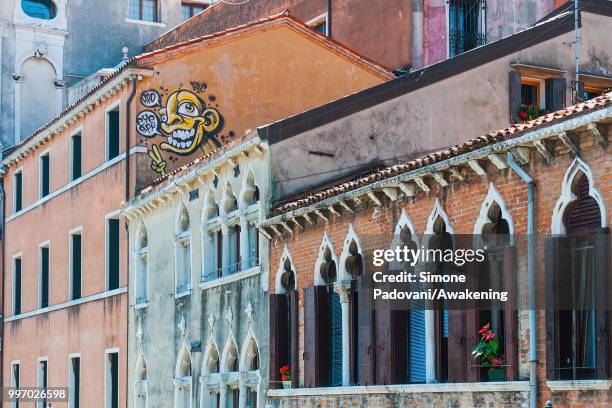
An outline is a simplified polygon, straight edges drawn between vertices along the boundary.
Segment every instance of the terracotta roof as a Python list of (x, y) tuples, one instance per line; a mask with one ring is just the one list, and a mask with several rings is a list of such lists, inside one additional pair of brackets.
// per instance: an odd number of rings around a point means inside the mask
[(474, 138), (462, 143), (434, 152), (404, 163), (384, 168), (353, 180), (337, 184), (321, 191), (291, 198), (273, 208), (270, 215), (276, 216), (308, 206), (329, 198), (354, 190), (358, 188), (439, 162), (448, 159), (468, 153), (495, 143), (514, 138), (529, 131), (548, 126), (566, 119), (584, 114), (595, 109), (600, 109), (612, 105), (612, 92), (581, 103), (544, 115), (525, 123), (518, 124)]
[(202, 36), (138, 55), (130, 59), (121, 65), (88, 91), (39, 128), (34, 131), (19, 143), (3, 151), (3, 156), (14, 152), (75, 109), (81, 102), (109, 83), (120, 74), (131, 67), (146, 67), (145, 61), (153, 57), (164, 54), (177, 49), (223, 37), (237, 32), (279, 20), (285, 20), (301, 28), (322, 44), (327, 45), (334, 51), (353, 57), (355, 61), (371, 71), (386, 79), (395, 77), (389, 69), (359, 54), (338, 42), (327, 37), (297, 18), (290, 15), (288, 11), (283, 12), (212, 34)]

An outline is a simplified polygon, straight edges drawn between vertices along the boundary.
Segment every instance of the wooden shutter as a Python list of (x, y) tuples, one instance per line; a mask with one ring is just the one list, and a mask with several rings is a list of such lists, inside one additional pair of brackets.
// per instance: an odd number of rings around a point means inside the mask
[(466, 341), (465, 336), (466, 330), (465, 311), (457, 309), (448, 309), (448, 316), (448, 382), (463, 382), (467, 380)]
[(612, 363), (611, 350), (609, 351), (611, 326), (605, 327), (608, 325), (609, 317), (609, 297), (612, 292), (610, 286), (610, 268), (609, 255), (610, 251), (609, 228), (600, 228), (595, 235), (594, 246), (595, 246), (594, 255), (595, 275), (597, 280), (596, 293), (596, 321), (595, 325), (596, 335), (596, 372), (597, 378), (609, 378), (608, 376), (611, 372)]
[(504, 349), (506, 361), (508, 365), (506, 369), (506, 380), (510, 381), (518, 379), (518, 346), (517, 339), (518, 335), (517, 326), (517, 311), (516, 284), (517, 276), (515, 258), (515, 246), (508, 246), (503, 248), (503, 269), (504, 289), (508, 294), (508, 298), (504, 308)]
[(375, 383), (375, 339), (373, 334), (374, 324), (374, 319), (372, 307), (372, 297), (368, 296), (369, 292), (367, 286), (367, 277), (362, 276), (357, 279), (360, 295), (358, 301), (358, 322), (359, 344), (359, 385), (371, 385)]
[(570, 265), (570, 238), (564, 237), (554, 237), (547, 240), (545, 244), (545, 270), (546, 316), (545, 320), (546, 328), (546, 357), (547, 379), (552, 380), (557, 379), (559, 374), (557, 369), (559, 365), (558, 356), (558, 345), (559, 337), (557, 332), (558, 306), (558, 293), (561, 284), (560, 279), (560, 271), (561, 265)]
[(391, 315), (391, 302), (385, 301), (381, 301), (376, 305), (375, 316), (375, 333), (376, 355), (376, 384), (383, 385), (392, 383), (392, 378), (393, 372), (392, 368), (391, 339), (392, 322)]
[(351, 280), (351, 289), (349, 293), (349, 360), (350, 380), (350, 384), (357, 384), (359, 376), (358, 371), (358, 367), (355, 366), (359, 363), (357, 355), (359, 348), (358, 324), (359, 320), (358, 313), (359, 313), (358, 306), (358, 297), (359, 297), (357, 284), (357, 280)]
[(547, 112), (553, 112), (561, 109), (565, 107), (566, 91), (566, 82), (565, 78), (551, 78), (545, 80), (545, 105)]
[[(465, 304), (465, 337), (467, 357), (466, 358), (466, 374), (468, 382), (474, 382), (481, 381), (481, 371), (478, 366), (479, 362), (471, 353), (474, 347), (480, 339), (479, 331), (480, 325), (478, 302), (473, 300), (468, 300)], [(478, 262), (470, 262), (465, 265), (466, 281), (465, 287), (474, 290), (478, 290), (478, 283), (482, 277), (482, 263)]]
[(42, 308), (49, 307), (49, 248), (44, 246), (41, 250), (41, 299), (40, 303)]
[(521, 105), (521, 73), (514, 71), (510, 71), (509, 76), (509, 110), (510, 122), (513, 123), (517, 121), (518, 115)]
[(309, 388), (316, 387), (316, 366), (315, 362), (316, 354), (316, 321), (315, 298), (315, 286), (310, 286), (304, 289), (304, 350), (303, 354), (304, 368), (304, 387)]
[(82, 152), (81, 135), (77, 134), (72, 137), (72, 181), (82, 176)]
[(298, 293), (296, 289), (288, 293), (289, 313), (289, 329), (291, 350), (289, 350), (290, 354), (290, 363), (291, 373), (292, 387), (297, 388), (298, 386), (299, 373), (298, 369), (299, 365), (299, 354), (298, 331)]
[(119, 262), (120, 240), (120, 228), (118, 219), (109, 219), (108, 222), (108, 277), (108, 289), (111, 290), (119, 288)]
[(304, 352), (303, 356), (304, 364), (304, 386), (310, 388), (325, 385), (329, 383), (329, 361), (330, 361), (328, 340), (329, 332), (330, 316), (328, 292), (326, 286), (311, 286), (304, 289)]
[(108, 158), (109, 160), (119, 155), (119, 110), (107, 112), (108, 128)]
[(270, 356), (269, 375), (271, 383), (270, 388), (278, 388), (280, 379), (280, 367), (288, 362), (288, 351), (286, 345), (286, 337), (288, 333), (287, 320), (288, 313), (287, 296), (284, 294), (271, 294), (269, 298), (270, 321)]
[(408, 311), (404, 310), (395, 310), (391, 312), (391, 331), (390, 335), (391, 339), (392, 369), (393, 373), (392, 378), (392, 383), (397, 384), (403, 384), (408, 382), (408, 326), (409, 318)]
[(76, 235), (72, 235), (72, 300), (81, 298), (81, 288), (82, 266), (82, 248), (81, 235), (74, 234)]
[(41, 157), (41, 196), (43, 197), (48, 195), (50, 191), (50, 157), (47, 153), (47, 155)]

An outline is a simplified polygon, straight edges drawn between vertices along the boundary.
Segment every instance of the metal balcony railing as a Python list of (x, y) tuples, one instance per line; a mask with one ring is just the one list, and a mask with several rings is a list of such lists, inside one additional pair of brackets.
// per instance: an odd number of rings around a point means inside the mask
[(236, 273), (252, 268), (259, 265), (259, 258), (254, 257), (247, 260), (238, 262), (224, 266), (224, 267), (215, 269), (207, 272), (202, 276), (202, 282), (208, 282), (222, 277), (229, 276)]

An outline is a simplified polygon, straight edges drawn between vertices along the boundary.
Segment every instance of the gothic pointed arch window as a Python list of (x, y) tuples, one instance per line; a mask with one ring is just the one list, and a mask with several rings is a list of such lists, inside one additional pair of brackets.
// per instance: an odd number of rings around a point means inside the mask
[(190, 353), (186, 343), (183, 343), (179, 352), (175, 369), (174, 387), (175, 389), (175, 408), (191, 408), (192, 394), (192, 366)]
[(577, 158), (567, 171), (562, 187), (562, 194), (555, 208), (561, 208), (563, 212), (553, 215), (558, 217), (562, 224), (553, 222), (553, 236), (546, 244), (546, 282), (547, 366), (549, 378), (568, 380), (606, 378), (610, 373), (608, 366), (611, 349), (604, 336), (598, 335), (609, 330), (607, 319), (598, 309), (609, 295), (605, 289), (610, 270), (609, 261), (610, 243), (608, 230), (605, 226), (605, 208), (593, 183), (593, 178), (590, 168)]
[(218, 348), (211, 334), (204, 355), (202, 363), (200, 381), (201, 385), (200, 398), (200, 407), (202, 408), (217, 407), (220, 402), (220, 393), (218, 387), (220, 379), (220, 357)]
[(142, 222), (138, 230), (136, 251), (134, 256), (135, 260), (135, 303), (138, 305), (143, 305), (147, 303), (148, 299), (148, 237), (146, 227)]
[[(271, 387), (280, 388), (283, 381), (291, 381), (293, 387), (298, 387), (298, 367), (299, 363), (298, 352), (298, 295), (296, 274), (288, 248), (285, 245), (276, 276), (276, 282), (275, 293), (270, 295), (270, 375)], [(280, 373), (282, 367), (284, 374)], [(287, 370), (290, 376), (286, 375)]]
[[(230, 376), (235, 375), (239, 370), (239, 359), (238, 350), (234, 339), (231, 335), (227, 341), (223, 352), (221, 368), (221, 372)], [(227, 406), (233, 408), (239, 408), (239, 402), (240, 396), (236, 381), (227, 383), (226, 402)]]
[(175, 275), (176, 287), (175, 291), (176, 295), (183, 295), (188, 294), (191, 290), (191, 232), (189, 215), (187, 209), (184, 204), (181, 204), (176, 220), (175, 247)]
[(245, 406), (248, 408), (254, 408), (257, 406), (258, 392), (258, 383), (260, 363), (259, 358), (259, 348), (252, 332), (249, 329), (249, 334), (247, 335), (247, 339), (243, 346), (242, 352), (241, 354), (243, 358), (241, 372), (246, 372), (246, 374), (242, 374), (247, 377), (247, 382), (254, 385), (247, 386), (246, 395), (245, 394), (246, 402)]

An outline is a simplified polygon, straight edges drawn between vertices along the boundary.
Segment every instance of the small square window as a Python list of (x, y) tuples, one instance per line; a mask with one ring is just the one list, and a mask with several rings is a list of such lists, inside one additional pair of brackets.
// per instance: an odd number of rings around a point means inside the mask
[(157, 0), (129, 0), (129, 18), (137, 20), (147, 21), (152, 22), (158, 22), (159, 6)]

